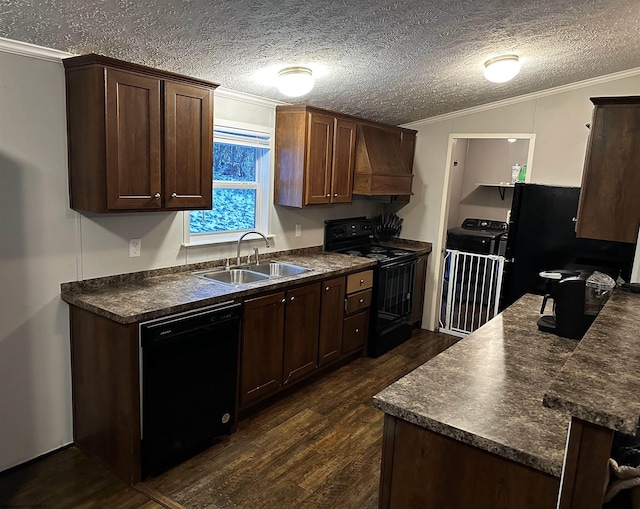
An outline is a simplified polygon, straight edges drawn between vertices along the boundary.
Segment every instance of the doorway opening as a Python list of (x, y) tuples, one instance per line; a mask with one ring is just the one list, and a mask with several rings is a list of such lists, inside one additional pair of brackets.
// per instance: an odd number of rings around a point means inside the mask
[[(463, 336), (478, 328), (497, 314), (501, 295), (501, 286), (505, 263), (504, 257), (498, 252), (497, 241), (494, 248), (466, 253), (456, 248), (447, 250), (447, 230), (468, 223), (466, 219), (480, 219), (506, 227), (509, 221), (514, 184), (513, 179), (527, 182), (531, 181), (535, 133), (500, 133), (495, 134), (450, 134), (439, 236), (440, 251), (435, 268), (437, 294), (434, 300), (433, 318), (438, 320), (438, 330), (459, 336)], [(479, 257), (483, 260), (456, 266), (452, 277), (452, 260), (475, 260)], [(483, 270), (479, 272), (481, 261)]]

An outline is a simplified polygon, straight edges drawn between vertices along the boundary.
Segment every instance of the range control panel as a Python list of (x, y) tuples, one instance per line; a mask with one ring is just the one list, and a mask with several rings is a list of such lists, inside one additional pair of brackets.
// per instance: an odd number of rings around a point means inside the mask
[(325, 221), (325, 250), (334, 250), (341, 249), (345, 243), (362, 244), (369, 243), (373, 237), (374, 231), (374, 224), (372, 219), (358, 218)]

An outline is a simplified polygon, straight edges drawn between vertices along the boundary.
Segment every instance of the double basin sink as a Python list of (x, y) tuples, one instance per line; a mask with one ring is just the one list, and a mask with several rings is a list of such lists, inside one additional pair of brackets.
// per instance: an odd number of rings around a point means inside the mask
[(236, 286), (277, 278), (296, 275), (309, 271), (310, 269), (275, 261), (270, 262), (257, 265), (239, 266), (228, 269), (216, 269), (194, 273), (196, 276), (226, 284)]

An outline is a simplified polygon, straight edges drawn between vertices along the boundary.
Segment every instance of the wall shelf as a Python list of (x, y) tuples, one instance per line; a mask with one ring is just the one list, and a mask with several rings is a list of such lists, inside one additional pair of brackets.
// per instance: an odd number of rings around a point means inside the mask
[(506, 189), (509, 188), (513, 189), (515, 187), (514, 184), (503, 182), (498, 183), (476, 183), (475, 185), (479, 187), (498, 188), (499, 193), (502, 200), (504, 200)]

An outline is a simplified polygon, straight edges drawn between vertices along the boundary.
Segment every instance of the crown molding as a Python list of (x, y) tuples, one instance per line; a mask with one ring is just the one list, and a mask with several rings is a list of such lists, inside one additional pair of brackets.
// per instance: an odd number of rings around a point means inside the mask
[(214, 93), (214, 97), (216, 96), (220, 97), (262, 106), (274, 108), (278, 105), (289, 104), (284, 102), (270, 99), (259, 96), (222, 87), (217, 87)]
[(497, 108), (537, 99), (565, 92), (579, 89), (625, 78), (640, 75), (640, 68), (631, 69), (597, 77), (584, 80), (556, 87), (511, 98), (440, 115), (400, 125), (402, 127), (413, 128), (456, 118)]
[(75, 55), (70, 53), (40, 46), (20, 41), (13, 40), (0, 37), (0, 52), (8, 53), (35, 58), (48, 61), (59, 62), (64, 58), (70, 57)]

